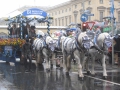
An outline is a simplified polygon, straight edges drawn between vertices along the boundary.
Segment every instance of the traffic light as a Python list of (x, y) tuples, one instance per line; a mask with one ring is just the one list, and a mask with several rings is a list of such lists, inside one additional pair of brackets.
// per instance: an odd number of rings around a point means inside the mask
[(82, 25), (82, 31), (86, 31), (87, 27), (87, 25), (88, 24), (84, 23)]

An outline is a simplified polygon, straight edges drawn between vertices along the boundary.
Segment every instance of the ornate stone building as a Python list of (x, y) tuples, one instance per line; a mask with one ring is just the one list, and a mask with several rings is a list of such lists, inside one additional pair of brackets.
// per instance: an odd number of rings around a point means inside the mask
[[(63, 28), (64, 28), (70, 24), (71, 23), (82, 23), (80, 19), (81, 15), (82, 14), (84, 10), (89, 10), (91, 14), (94, 14), (94, 16), (89, 16), (88, 22), (89, 21), (103, 21), (103, 17), (110, 16), (110, 6), (111, 8), (110, 1), (112, 0), (110, 0), (72, 0), (68, 1), (52, 7), (48, 7), (34, 6), (25, 6), (20, 8), (14, 11), (20, 11), (21, 13), (26, 10), (30, 8), (39, 8), (45, 11), (51, 15), (49, 16), (52, 16), (54, 18), (52, 23), (51, 27), (50, 27), (52, 31), (57, 30), (57, 29), (62, 27)], [(115, 17), (117, 22), (120, 22), (120, 0), (114, 0), (114, 5), (115, 9), (114, 14)], [(46, 33), (47, 24), (45, 23), (40, 23), (42, 24), (37, 24), (38, 28), (38, 29), (45, 30)], [(0, 20), (0, 25), (6, 25), (6, 22), (2, 20)], [(5, 31), (5, 30), (7, 26), (1, 26), (0, 29), (1, 30)], [(84, 3), (82, 2), (84, 1)]]
[[(76, 23), (81, 23), (80, 17), (84, 10), (89, 10), (91, 14), (94, 14), (94, 16), (89, 16), (88, 22), (89, 21), (103, 21), (103, 17), (110, 16), (110, 9), (111, 5), (110, 4), (111, 0), (71, 0), (70, 1), (54, 6), (46, 10), (46, 12), (50, 13), (50, 16), (54, 17), (54, 19), (52, 25), (53, 26), (66, 26), (70, 24), (71, 22)], [(117, 22), (120, 22), (120, 0), (114, 0), (114, 9), (115, 7), (114, 15), (116, 19)], [(84, 1), (84, 3), (82, 2)]]

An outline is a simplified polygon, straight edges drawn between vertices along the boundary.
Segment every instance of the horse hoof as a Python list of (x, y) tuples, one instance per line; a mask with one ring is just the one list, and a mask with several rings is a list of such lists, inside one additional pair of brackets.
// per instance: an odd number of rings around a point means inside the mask
[(69, 72), (66, 72), (66, 76), (69, 76)]
[(63, 70), (63, 67), (58, 68), (61, 70)]
[(90, 75), (92, 73), (89, 71), (87, 71), (87, 75)]
[(45, 70), (48, 72), (50, 72), (50, 69), (48, 68)]
[(91, 74), (92, 77), (95, 77), (95, 74)]
[(51, 64), (51, 68), (53, 68), (53, 64)]
[(106, 80), (107, 78), (107, 76), (103, 76), (103, 79)]
[(7, 60), (6, 63), (6, 64), (10, 64)]
[(78, 80), (83, 81), (85, 79), (83, 77), (79, 77), (78, 75)]
[(56, 67), (60, 67), (60, 65), (56, 65)]

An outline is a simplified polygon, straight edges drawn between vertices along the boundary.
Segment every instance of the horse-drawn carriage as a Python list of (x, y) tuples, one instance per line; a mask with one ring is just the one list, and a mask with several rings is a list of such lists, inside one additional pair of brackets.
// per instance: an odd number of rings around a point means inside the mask
[[(3, 60), (10, 62), (16, 62), (16, 57), (20, 58), (20, 62), (22, 62), (21, 51), (22, 48), (21, 48), (25, 41), (25, 37), (26, 35), (31, 37), (31, 38), (28, 38), (31, 39), (32, 38), (33, 39), (32, 37), (36, 37), (36, 35), (32, 36), (34, 35), (29, 35), (30, 31), (29, 29), (29, 32), (27, 28), (24, 27), (26, 26), (24, 25), (30, 24), (31, 24), (31, 23), (35, 25), (37, 23), (42, 23), (46, 22), (48, 26), (47, 29), (48, 29), (47, 33), (50, 34), (50, 32), (49, 28), (51, 21), (50, 23), (51, 18), (52, 20), (53, 18), (49, 16), (49, 14), (40, 9), (36, 8), (33, 8), (29, 9), (21, 13), (18, 14), (18, 15), (10, 17), (4, 20), (7, 22), (8, 26), (8, 28), (7, 28), (9, 33), (5, 37), (1, 36), (0, 39), (0, 47), (1, 51), (0, 56), (1, 54), (0, 59)], [(17, 29), (12, 30), (10, 29), (14, 27), (11, 27), (12, 23), (13, 24), (16, 25), (16, 27)], [(30, 13), (26, 13), (29, 11), (28, 10), (32, 12)], [(17, 25), (19, 25), (19, 27), (17, 28)], [(14, 30), (14, 34), (13, 36), (13, 32)], [(26, 31), (25, 33), (25, 28), (26, 30)], [(20, 32), (17, 32), (18, 31)]]
[(18, 38), (14, 35), (15, 36), (11, 35), (12, 36), (8, 35), (2, 34), (0, 36), (0, 60), (2, 60), (8, 62), (12, 62), (16, 64), (16, 58), (21, 58), (21, 49), (20, 49), (24, 43), (26, 41), (23, 39)]

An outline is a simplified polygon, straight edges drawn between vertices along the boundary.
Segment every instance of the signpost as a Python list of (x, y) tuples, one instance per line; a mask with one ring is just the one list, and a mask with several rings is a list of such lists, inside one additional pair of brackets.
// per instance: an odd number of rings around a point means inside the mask
[(94, 14), (86, 14), (89, 16), (94, 16)]
[(95, 22), (86, 22), (87, 25), (90, 30), (92, 30), (93, 26), (94, 26)]
[(81, 19), (82, 22), (86, 22), (88, 19), (88, 15), (84, 14), (82, 14), (80, 19)]

